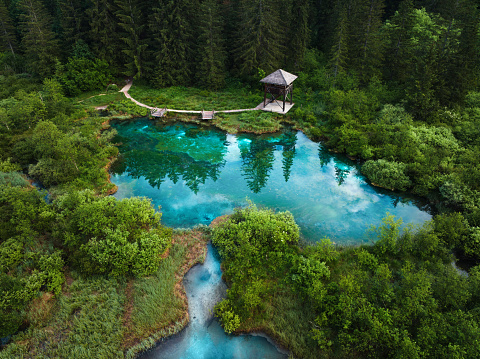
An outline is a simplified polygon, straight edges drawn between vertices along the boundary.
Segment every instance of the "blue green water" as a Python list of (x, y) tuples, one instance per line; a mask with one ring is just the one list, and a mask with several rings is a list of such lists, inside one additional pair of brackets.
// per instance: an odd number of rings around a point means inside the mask
[[(274, 135), (257, 136), (244, 134), (236, 136), (214, 129), (179, 123), (163, 124), (145, 120), (112, 123), (117, 130), (121, 156), (112, 168), (112, 180), (119, 188), (116, 197), (145, 196), (151, 198), (154, 204), (161, 207), (163, 224), (174, 227), (191, 227), (197, 224), (208, 224), (218, 216), (231, 213), (235, 207), (247, 205), (246, 198), (261, 206), (291, 211), (300, 227), (305, 240), (314, 241), (327, 236), (339, 243), (361, 243), (368, 240), (365, 231), (371, 225), (378, 225), (387, 212), (403, 218), (406, 223), (422, 223), (430, 218), (429, 214), (418, 207), (419, 202), (411, 198), (375, 188), (367, 183), (354, 162), (329, 152), (320, 144), (311, 141), (300, 132), (287, 131)], [(142, 358), (194, 359), (225, 358), (287, 358), (263, 337), (226, 335), (212, 314), (213, 306), (225, 295), (226, 285), (221, 279), (220, 260), (210, 244), (205, 264), (193, 267), (185, 277), (184, 282), (189, 304), (190, 323), (184, 331), (144, 354)]]
[(214, 305), (224, 297), (226, 292), (226, 284), (221, 280), (222, 272), (220, 266), (220, 260), (214, 248), (209, 243), (206, 259), (203, 265), (197, 265), (190, 270), (185, 277), (184, 283), (188, 299), (190, 320), (188, 326), (176, 336), (167, 340), (141, 356), (142, 359), (152, 359), (156, 358), (171, 359), (286, 359), (287, 355), (282, 353), (264, 337), (254, 336), (241, 336), (227, 335), (212, 314)]
[(230, 135), (218, 130), (193, 124), (173, 123), (164, 124), (145, 119), (141, 120), (116, 122), (111, 125), (118, 131), (117, 141), (122, 143), (120, 147), (121, 156), (112, 168), (112, 182), (118, 186), (117, 198), (144, 196), (151, 198), (155, 206), (161, 206), (162, 221), (166, 226), (187, 228), (199, 224), (208, 224), (216, 217), (231, 213), (235, 207), (247, 205), (247, 198), (258, 205), (280, 210), (290, 210), (301, 229), (302, 235), (309, 241), (315, 241), (327, 236), (337, 243), (346, 244), (357, 244), (369, 241), (366, 231), (371, 225), (378, 225), (387, 212), (403, 219), (404, 223), (421, 224), (431, 217), (419, 201), (413, 198), (376, 188), (369, 185), (354, 162), (343, 156), (332, 154), (321, 144), (310, 141), (302, 132), (288, 130), (279, 134), (257, 136), (248, 134)]

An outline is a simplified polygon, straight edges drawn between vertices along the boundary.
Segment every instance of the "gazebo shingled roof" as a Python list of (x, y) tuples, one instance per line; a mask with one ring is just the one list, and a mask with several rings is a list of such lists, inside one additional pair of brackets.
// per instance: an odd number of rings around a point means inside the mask
[(285, 104), (288, 97), (290, 95), (289, 103), (293, 106), (293, 83), (298, 77), (281, 69), (279, 69), (259, 81), (265, 84), (264, 100), (263, 105), (264, 109), (267, 105), (267, 93), (271, 98), (268, 99), (269, 104), (274, 102), (278, 103), (277, 98), (279, 97), (283, 97), (283, 103), (282, 110), (285, 114)]
[(282, 86), (289, 86), (296, 78), (297, 80), (297, 76), (294, 75), (281, 69), (279, 69), (262, 79), (260, 82), (268, 84), (270, 84)]

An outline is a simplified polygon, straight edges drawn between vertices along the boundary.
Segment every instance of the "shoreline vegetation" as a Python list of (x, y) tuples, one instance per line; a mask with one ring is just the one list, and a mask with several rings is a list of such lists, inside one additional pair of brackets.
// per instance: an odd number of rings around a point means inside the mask
[[(188, 323), (188, 309), (181, 279), (190, 268), (203, 260), (205, 247), (212, 230), (200, 229), (188, 231), (175, 230), (170, 247), (161, 258), (174, 261), (169, 267), (169, 273), (174, 273), (174, 297), (167, 298), (155, 288), (161, 288), (166, 279), (161, 277), (160, 272), (165, 272), (166, 263), (162, 262), (155, 274), (143, 278), (131, 279), (110, 278), (102, 280), (98, 278), (91, 280), (73, 271), (64, 270), (66, 280), (61, 293), (54, 297), (47, 291), (32, 302), (27, 311), (30, 328), (18, 334), (14, 342), (0, 352), (0, 359), (6, 356), (35, 355), (37, 348), (42, 347), (44, 352), (62, 356), (75, 355), (77, 349), (69, 346), (69, 336), (77, 331), (76, 324), (86, 325), (78, 317), (88, 316), (84, 312), (98, 301), (103, 302), (106, 298), (101, 298), (100, 291), (116, 293), (112, 311), (105, 307), (101, 315), (112, 316), (112, 322), (117, 321), (121, 332), (111, 327), (109, 332), (99, 328), (93, 331), (104, 331), (109, 339), (105, 341), (106, 345), (95, 349), (95, 354), (102, 353), (107, 356), (123, 356), (131, 358), (152, 347), (162, 340), (181, 331)], [(245, 317), (244, 298), (232, 296), (228, 299), (238, 304), (229, 304), (228, 309), (220, 307), (218, 314), (225, 328), (225, 322), (221, 317), (227, 313), (240, 313), (241, 323), (233, 330), (236, 334), (260, 332), (268, 336), (278, 347), (304, 358), (326, 355), (332, 351), (338, 351), (341, 344), (330, 339), (325, 332), (317, 330), (326, 324), (314, 314), (322, 305), (315, 302), (331, 292), (323, 288), (320, 295), (315, 288), (312, 293), (299, 295), (293, 292), (307, 290), (301, 286), (294, 290), (296, 281), (281, 284), (276, 291), (282, 294), (270, 296), (277, 278), (265, 278), (256, 289), (252, 289), (254, 312), (260, 310), (257, 317)], [(96, 141), (103, 142), (112, 138), (109, 122), (113, 120), (128, 120), (144, 116), (134, 103), (124, 104), (115, 93), (95, 100), (94, 96), (89, 97), (90, 103), (81, 105), (84, 111), (95, 115), (102, 110), (107, 116), (95, 117)], [(331, 271), (344, 271), (344, 265), (373, 270), (386, 253), (398, 253), (397, 246), (405, 246), (405, 239), (400, 240), (402, 244), (395, 244), (401, 239), (396, 233), (392, 235), (384, 253), (377, 245), (370, 247), (335, 248), (346, 263), (337, 268), (335, 259), (331, 264)], [(110, 182), (109, 168), (118, 155), (118, 150), (107, 150), (109, 156), (104, 158), (106, 164), (101, 167), (104, 179), (97, 184), (97, 192), (105, 196), (113, 194), (117, 188)], [(147, 304), (148, 299), (158, 302), (157, 297), (168, 302), (167, 308), (176, 308), (174, 316), (165, 321), (165, 316), (152, 314), (159, 309), (157, 305)], [(297, 248), (302, 257), (318, 256), (317, 252), (330, 251), (334, 257), (339, 255), (327, 244), (322, 244), (316, 249)], [(438, 261), (445, 263), (452, 260), (441, 247), (437, 248), (430, 243), (432, 259), (438, 255)], [(292, 330), (285, 330), (281, 321), (275, 322), (285, 314), (291, 315), (289, 325), (293, 323)], [(214, 123), (205, 123), (196, 119), (180, 116), (177, 121), (193, 121), (200, 124), (225, 129)], [(236, 124), (223, 126), (235, 133), (246, 128)], [(85, 299), (73, 305), (72, 311), (68, 298), (77, 296)], [(260, 309), (256, 296), (260, 295), (258, 290), (265, 291), (266, 297), (257, 297), (266, 302)], [(224, 274), (230, 288), (237, 281), (229, 274)], [(287, 123), (309, 133), (289, 117)], [(298, 309), (303, 307), (306, 303), (311, 306), (309, 315)], [(97, 317), (85, 319), (93, 326), (99, 325)], [(95, 110), (98, 105), (105, 106), (105, 99), (112, 109)], [(47, 338), (47, 333), (63, 333), (52, 340)], [(251, 131), (260, 134), (266, 132), (261, 127)], [(230, 222), (230, 216), (213, 221)], [(389, 222), (385, 228), (396, 228), (395, 222)], [(309, 284), (308, 275), (315, 275), (315, 270), (322, 272), (318, 267), (305, 277)], [(269, 133), (278, 131), (274, 121)], [(59, 324), (59, 317), (67, 320), (67, 325)], [(86, 116), (80, 116), (75, 123), (87, 120)], [(152, 321), (154, 317), (163, 318), (160, 322)], [(61, 314), (53, 315), (53, 308)], [(433, 235), (441, 238), (440, 234), (435, 231)], [(190, 249), (193, 244), (196, 249), (192, 253)], [(290, 266), (298, 267), (298, 263), (294, 262)], [(445, 219), (454, 223), (455, 218)], [(400, 264), (393, 264), (392, 271)], [(54, 189), (54, 195), (62, 192)], [(430, 229), (421, 229), (428, 234)], [(332, 147), (333, 152), (341, 152)], [(304, 324), (298, 322), (299, 317)], [(297, 336), (296, 332), (304, 333)], [(387, 187), (371, 183), (380, 187)], [(301, 275), (289, 273), (294, 276)]]
[[(331, 358), (480, 358), (480, 53), (480, 3), (474, 0), (407, 0), (243, 1), (191, 0), (150, 2), (118, 0), (74, 1), (0, 0), (0, 309), (0, 359), (33, 357), (84, 358), (123, 358), (131, 345), (139, 350), (153, 342), (149, 337), (164, 327), (176, 332), (185, 322), (185, 303), (178, 277), (195, 258), (190, 257), (190, 246), (202, 247), (209, 236), (219, 250), (229, 294), (215, 309), (226, 333), (262, 328), (297, 357), (306, 359)], [(436, 210), (431, 222), (399, 233), (400, 220), (389, 215), (371, 232), (374, 244), (355, 247), (340, 247), (325, 239), (310, 247), (298, 242), (296, 226), (290, 215), (251, 207), (239, 209), (215, 229), (181, 232), (166, 227), (148, 199), (136, 197), (117, 201), (111, 194), (116, 189), (109, 179), (108, 167), (119, 154), (108, 120), (148, 116), (148, 109), (137, 106), (118, 91), (127, 78), (136, 82), (130, 95), (143, 103), (200, 110), (252, 108), (264, 98), (259, 80), (280, 68), (298, 76), (294, 83), (294, 106), (285, 117), (261, 111), (218, 115), (210, 124), (230, 133), (245, 132), (262, 133), (279, 131), (285, 122), (331, 151), (356, 159), (370, 184), (426, 198)], [(469, 276), (463, 276), (450, 263), (462, 264)], [(182, 121), (202, 122), (189, 115), (174, 116)], [(43, 185), (32, 189), (25, 176)]]

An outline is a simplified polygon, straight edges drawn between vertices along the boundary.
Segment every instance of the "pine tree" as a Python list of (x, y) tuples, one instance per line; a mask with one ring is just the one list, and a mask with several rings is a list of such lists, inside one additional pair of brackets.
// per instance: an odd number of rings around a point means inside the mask
[(159, 0), (156, 7), (152, 9), (153, 13), (150, 23), (150, 28), (153, 35), (153, 45), (156, 50), (154, 54), (156, 65), (153, 81), (155, 86), (163, 87), (174, 85), (185, 85), (191, 83), (191, 66), (190, 68), (193, 47), (191, 41), (192, 41), (191, 26), (190, 22), (193, 16), (190, 5), (192, 5), (186, 0)]
[(223, 19), (221, 15), (219, 6), (217, 0), (206, 0), (201, 5), (200, 10), (198, 44), (198, 52), (197, 57), (199, 60), (197, 71), (197, 81), (200, 86), (208, 87), (215, 90), (220, 88), (224, 85), (225, 75), (225, 53), (222, 34), (223, 34)]
[(295, 0), (291, 5), (291, 15), (289, 23), (288, 39), (289, 39), (287, 48), (288, 50), (288, 60), (289, 68), (293, 71), (298, 71), (303, 61), (309, 38), (309, 27), (308, 25), (310, 4), (310, 0)]
[(333, 70), (334, 86), (336, 85), (337, 76), (341, 73), (345, 71), (346, 65), (348, 58), (348, 41), (349, 37), (347, 11), (345, 7), (341, 11), (337, 30), (335, 36), (335, 41), (332, 50), (332, 57), (331, 62)]
[(7, 51), (14, 55), (16, 54), (17, 48), (17, 44), (15, 36), (15, 30), (12, 23), (9, 13), (5, 4), (3, 0), (0, 3), (0, 37), (1, 41), (0, 46), (1, 51)]
[(23, 12), (20, 17), (20, 24), (22, 31), (22, 45), (26, 57), (34, 73), (38, 74), (44, 77), (51, 75), (54, 71), (59, 51), (57, 42), (54, 38), (54, 34), (51, 30), (51, 26), (50, 17), (39, 0), (22, 0), (20, 4)]
[(144, 70), (146, 59), (146, 53), (148, 45), (145, 33), (145, 28), (146, 28), (141, 9), (142, 1), (136, 0), (114, 0), (118, 8), (116, 15), (118, 19), (118, 24), (122, 30), (120, 37), (124, 45), (122, 51), (125, 55), (124, 68), (124, 74), (137, 78), (141, 78), (144, 74)]
[(239, 14), (238, 35), (234, 52), (237, 67), (242, 75), (250, 76), (257, 73), (259, 68), (268, 73), (278, 69), (283, 63), (285, 50), (283, 44), (283, 35), (285, 30), (280, 13), (282, 7), (272, 0), (239, 0)]
[(380, 68), (383, 58), (383, 51), (384, 43), (379, 31), (382, 25), (382, 18), (384, 6), (384, 0), (360, 0), (356, 8), (354, 19), (352, 26), (352, 36), (354, 40), (354, 45), (352, 49), (352, 53), (351, 60), (354, 67), (358, 72), (361, 79), (366, 83), (374, 75), (380, 76)]
[(62, 38), (62, 47), (66, 57), (68, 57), (76, 43), (80, 40), (87, 41), (88, 19), (86, 15), (86, 4), (84, 0), (59, 0), (59, 6), (61, 14)]
[(117, 30), (116, 19), (114, 13), (115, 10), (113, 0), (91, 0), (87, 13), (89, 18), (90, 30), (90, 47), (97, 57), (106, 61), (112, 66), (117, 67), (120, 62), (121, 48), (117, 34)]

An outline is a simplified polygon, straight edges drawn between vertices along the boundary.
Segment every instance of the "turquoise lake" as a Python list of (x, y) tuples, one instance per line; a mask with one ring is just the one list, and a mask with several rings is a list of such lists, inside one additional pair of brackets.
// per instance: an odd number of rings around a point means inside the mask
[(111, 168), (112, 180), (118, 187), (115, 197), (119, 199), (134, 196), (145, 196), (151, 199), (155, 206), (161, 206), (162, 222), (167, 226), (189, 228), (199, 224), (208, 224), (216, 217), (232, 213), (235, 207), (247, 205), (247, 199), (258, 205), (281, 211), (286, 210), (292, 212), (304, 238), (311, 243), (327, 236), (338, 244), (359, 244), (371, 241), (366, 229), (373, 225), (379, 225), (387, 212), (403, 219), (404, 223), (420, 224), (432, 217), (424, 204), (415, 198), (376, 188), (368, 184), (356, 163), (343, 156), (331, 153), (321, 144), (309, 140), (302, 132), (286, 130), (281, 133), (257, 136), (248, 134), (231, 135), (219, 130), (194, 124), (156, 122), (146, 119), (113, 122), (111, 126), (119, 132), (115, 142), (120, 143), (120, 157)]
[[(118, 187), (115, 197), (119, 199), (134, 196), (147, 196), (155, 206), (161, 206), (162, 221), (166, 226), (187, 228), (200, 224), (209, 224), (215, 217), (232, 213), (235, 207), (247, 205), (249, 200), (260, 206), (292, 212), (305, 240), (312, 243), (326, 236), (340, 244), (359, 244), (370, 240), (365, 231), (372, 225), (378, 225), (387, 212), (403, 219), (405, 223), (420, 224), (432, 217), (421, 203), (413, 198), (378, 189), (368, 184), (355, 163), (346, 157), (332, 154), (320, 144), (310, 141), (302, 132), (287, 130), (274, 135), (230, 135), (216, 129), (191, 124), (155, 122), (146, 119), (111, 123), (118, 132), (116, 140), (120, 145), (120, 156), (111, 168), (112, 180)], [(242, 336), (227, 335), (212, 314), (214, 305), (225, 296), (226, 286), (221, 279), (220, 257), (209, 243), (205, 264), (192, 267), (183, 280), (189, 304), (189, 325), (177, 335), (164, 341), (140, 356), (144, 359), (221, 359), (247, 359), (253, 358), (284, 359), (288, 357), (264, 337), (248, 335)]]

